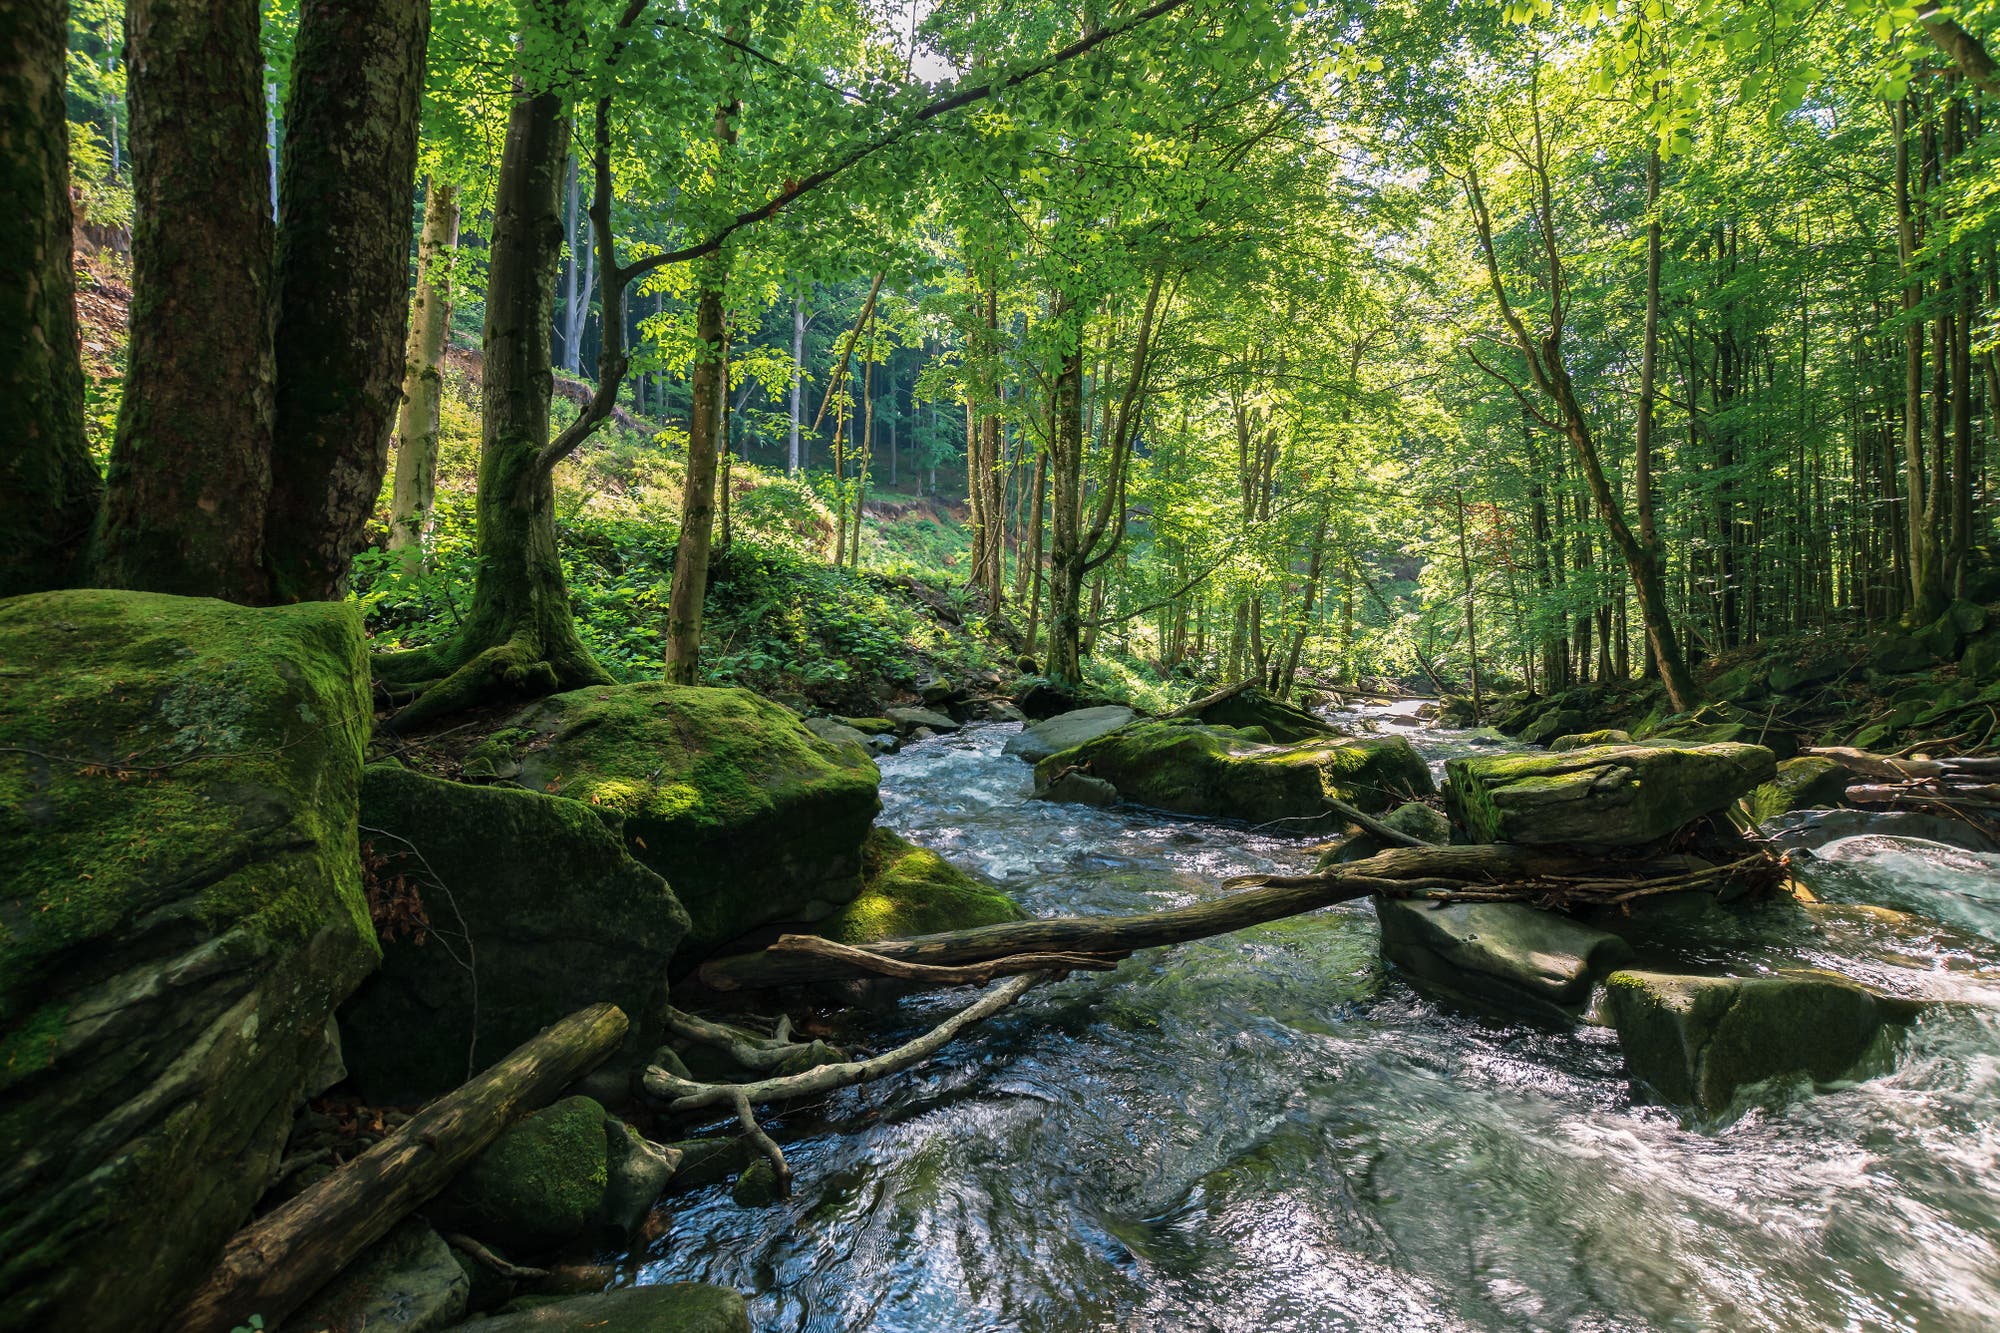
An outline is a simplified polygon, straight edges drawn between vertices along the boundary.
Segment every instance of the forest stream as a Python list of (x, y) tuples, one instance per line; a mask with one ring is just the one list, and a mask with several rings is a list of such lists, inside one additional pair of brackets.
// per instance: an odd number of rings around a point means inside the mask
[[(1674, 1111), (1634, 1103), (1611, 1032), (1587, 1026), (1568, 1034), (1445, 1012), (1384, 968), (1366, 902), (1130, 959), (1113, 972), (1049, 984), (925, 1068), (788, 1117), (776, 1130), (797, 1175), (794, 1196), (766, 1209), (739, 1208), (721, 1186), (680, 1199), (665, 1235), (621, 1266), (618, 1285), (700, 1279), (754, 1292), (753, 1325), (762, 1330), (1286, 1330), (1993, 1329), (2000, 1313), (2000, 979), (2000, 932), (1997, 859), (1914, 841), (1861, 836), (1823, 846), (1804, 874), (1827, 901), (1892, 904), (1958, 928), (1933, 935), (1843, 938), (1821, 958), (1795, 940), (1727, 958), (1754, 968), (1777, 957), (1831, 966), (1899, 992), (1949, 1000), (1911, 1030), (1887, 1075), (1811, 1094), (1776, 1096), (1723, 1127), (1690, 1127)], [(992, 876), (1035, 914), (1136, 912), (1190, 902), (1228, 875), (1309, 865), (1302, 841), (1148, 814), (1030, 801), (1030, 766), (1000, 753), (1013, 725), (915, 743), (882, 763), (883, 823)], [(1338, 718), (1406, 734), (1434, 765), (1471, 749), (1464, 735), (1416, 727), (1402, 704)], [(921, 1027), (962, 999), (927, 997), (905, 1002), (904, 1026)]]

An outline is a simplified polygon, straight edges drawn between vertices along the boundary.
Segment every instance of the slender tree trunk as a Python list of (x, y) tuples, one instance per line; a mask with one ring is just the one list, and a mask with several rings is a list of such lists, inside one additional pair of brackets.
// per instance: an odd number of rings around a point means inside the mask
[(0, 389), (8, 404), (7, 425), (0, 428), (0, 598), (67, 583), (90, 532), (102, 487), (86, 441), (83, 413), (84, 381), (79, 355), (75, 310), (65, 82), (68, 19), (66, 3), (23, 3), (0, 8), (0, 180), (8, 181), (10, 220), (0, 252)]
[(1054, 483), (1051, 554), (1049, 563), (1050, 615), (1049, 675), (1070, 684), (1080, 680), (1082, 620), (1081, 595), (1088, 554), (1084, 549), (1081, 518), (1083, 477), (1083, 441), (1082, 437), (1083, 375), (1082, 320), (1079, 313), (1058, 310), (1058, 317), (1073, 316), (1079, 337), (1064, 355), (1056, 379), (1053, 410), (1052, 446)]
[(265, 522), (265, 548), (275, 598), (283, 601), (336, 599), (343, 594), (349, 569), (381, 490), (400, 398), (409, 307), (410, 206), (429, 26), (429, 0), (303, 0), (293, 61), (281, 185), (282, 212), (277, 251), (278, 320), (274, 340), (277, 381), (271, 491)]
[(1483, 714), (1483, 709), (1479, 670), (1475, 586), (1467, 539), (1463, 493), (1461, 488), (1455, 492), (1458, 543), (1463, 581), (1465, 586), (1465, 623), (1468, 641), (1469, 667), (1474, 719), (1476, 723)]
[(693, 371), (689, 453), (670, 598), (665, 661), (665, 678), (676, 685), (698, 684), (702, 618), (710, 553), (717, 461), (716, 425), (719, 419), (724, 365), (721, 355), (723, 333), (723, 274), (718, 264), (706, 275), (698, 298), (696, 331), (698, 345)]
[(264, 554), (265, 512), (270, 491), (273, 399), (273, 225), (265, 188), (266, 161), (259, 3), (254, 0), (130, 0), (126, 16), (134, 201), (131, 328), (123, 395), (107, 483), (107, 501), (93, 575), (100, 584), (261, 604), (269, 596)]
[(434, 498), (442, 396), (442, 361), (449, 334), (452, 293), (452, 272), (459, 229), (459, 206), (455, 186), (433, 178), (426, 184), (426, 205), (420, 243), (414, 311), (406, 347), (402, 404), (398, 419), (396, 461), (389, 531), (389, 549), (403, 553), (405, 569), (414, 568), (421, 560), (423, 538), (428, 528)]
[(1906, 97), (1891, 109), (1896, 134), (1895, 193), (1899, 256), (1903, 271), (1902, 308), (1905, 316), (1903, 445), (1908, 530), (1910, 609), (1914, 619), (1927, 622), (1941, 612), (1945, 598), (1939, 546), (1925, 473), (1923, 426), (1923, 320), (1916, 314), (1922, 290), (1915, 272), (1917, 240), (1910, 190), (1910, 163), (1908, 113), (1910, 99)]
[(803, 297), (795, 298), (793, 314), (793, 368), (790, 387), (789, 410), (789, 445), (787, 475), (797, 477), (801, 468), (801, 404), (806, 324)]

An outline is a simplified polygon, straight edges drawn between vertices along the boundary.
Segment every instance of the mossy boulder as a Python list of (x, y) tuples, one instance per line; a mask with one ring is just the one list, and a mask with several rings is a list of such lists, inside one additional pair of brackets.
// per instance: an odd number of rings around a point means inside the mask
[(683, 972), (719, 946), (764, 924), (818, 920), (854, 898), (860, 889), (861, 846), (879, 806), (877, 769), (861, 747), (821, 741), (787, 710), (743, 689), (690, 687), (648, 683), (579, 689), (530, 706), (516, 721), (547, 741), (526, 753), (518, 783), (534, 790), (569, 796), (620, 818), (627, 851), (665, 878), (689, 913), (692, 925), (676, 969)]
[(1532, 721), (1520, 732), (1519, 739), (1528, 744), (1546, 745), (1563, 736), (1580, 732), (1588, 727), (1589, 715), (1579, 709), (1557, 708), (1543, 713)]
[(933, 851), (913, 845), (890, 830), (879, 827), (871, 830), (863, 847), (863, 887), (859, 896), (814, 928), (817, 933), (844, 944), (865, 945), (884, 939), (920, 935), (1025, 919), (1024, 911), (996, 886), (957, 867)]
[(1924, 641), (1914, 636), (1893, 634), (1883, 636), (1870, 645), (1867, 664), (1876, 671), (1886, 674), (1897, 674), (1926, 670), (1935, 664), (1938, 656)]
[(1482, 1011), (1559, 1022), (1575, 1021), (1588, 1005), (1594, 982), (1630, 958), (1632, 952), (1622, 939), (1562, 915), (1514, 903), (1437, 904), (1418, 900), (1376, 899), (1383, 957), (1398, 966), (1417, 987)]
[(386, 763), (368, 767), (362, 788), (361, 823), (378, 896), (416, 895), (429, 926), (385, 933), (383, 966), (342, 1011), (345, 1052), (355, 1084), (375, 1104), (412, 1104), (444, 1092), (556, 1021), (594, 1002), (614, 1002), (629, 1016), (635, 1049), (648, 1050), (666, 1006), (669, 966), (690, 925), (687, 914), (662, 876), (627, 854), (618, 816), (596, 805), (507, 786), (475, 786), (431, 778)]
[(1073, 768), (1110, 782), (1125, 801), (1184, 814), (1261, 823), (1285, 821), (1290, 832), (1329, 828), (1338, 819), (1327, 812), (1330, 797), (1372, 814), (1435, 791), (1427, 765), (1401, 736), (1319, 741), (1280, 746), (1255, 743), (1228, 729), (1183, 723), (1139, 722), (1039, 761), (1036, 768), (1037, 787), (1045, 788)]
[(1558, 754), (1479, 755), (1447, 762), (1446, 801), (1454, 819), (1473, 841), (1588, 847), (1642, 847), (1657, 843), (1700, 817), (1719, 811), (1775, 775), (1775, 759), (1767, 748), (1738, 744), (1683, 746), (1640, 744), (1595, 747)]
[(1834, 759), (1818, 756), (1804, 756), (1779, 762), (1773, 780), (1757, 787), (1748, 798), (1752, 822), (1758, 824), (1795, 810), (1840, 805), (1853, 775)]
[(1295, 705), (1253, 687), (1239, 691), (1192, 714), (1195, 720), (1207, 725), (1261, 729), (1269, 740), (1280, 744), (1341, 735), (1340, 730), (1325, 720)]
[(1548, 749), (1553, 753), (1562, 753), (1605, 745), (1634, 743), (1631, 734), (1621, 730), (1607, 729), (1557, 737), (1548, 743)]
[(473, 1161), (428, 1208), (429, 1216), (445, 1231), (463, 1232), (510, 1253), (542, 1253), (585, 1235), (599, 1217), (609, 1182), (608, 1115), (600, 1104), (588, 1097), (571, 1096), (518, 1120)]
[(2000, 680), (2000, 629), (1988, 629), (1969, 641), (1960, 660), (1959, 667), (1962, 678), (1982, 683)]
[(461, 1323), (468, 1309), (470, 1281), (449, 1247), (430, 1224), (415, 1218), (405, 1220), (367, 1250), (283, 1323), (287, 1333), (430, 1333)]
[[(1791, 694), (1837, 679), (1850, 668), (1848, 654), (1831, 651), (1819, 651), (1797, 661), (1781, 661), (1769, 669), (1768, 682), (1771, 689), (1781, 694)], [(1737, 692), (1722, 688), (1726, 678), (1719, 678), (1712, 690), (1718, 698), (1735, 699), (1740, 696)]]
[(1126, 705), (1104, 705), (1098, 707), (1076, 710), (1031, 724), (1005, 744), (1003, 752), (1023, 759), (1031, 763), (1098, 738), (1130, 723), (1136, 719), (1135, 711)]
[(349, 606), (321, 603), (258, 610), (205, 599), (78, 589), (3, 600), (0, 607), (0, 950), (0, 1307), (17, 1327), (155, 1329), (208, 1269), (271, 1179), (298, 1100), (325, 1056), (329, 1016), (379, 958), (360, 882), (355, 815), (371, 709), (359, 616)]
[[(1399, 806), (1381, 817), (1381, 822), (1393, 830), (1432, 844), (1447, 844), (1451, 838), (1449, 820), (1433, 807), (1413, 801)], [(1351, 863), (1371, 857), (1391, 845), (1370, 831), (1360, 830), (1345, 839), (1322, 856), (1319, 865), (1322, 870), (1334, 865)]]
[(520, 1310), (510, 1309), (478, 1325), (481, 1333), (640, 1333), (752, 1333), (747, 1308), (741, 1296), (730, 1289), (702, 1283), (677, 1283), (626, 1288), (589, 1295), (535, 1302)]
[(1848, 1077), (1883, 1052), (1889, 1028), (1914, 1021), (1923, 1005), (1891, 997), (1829, 972), (1799, 970), (1754, 977), (1686, 976), (1637, 971), (1614, 972), (1607, 980), (1607, 1013), (1618, 1031), (1631, 1081), (1669, 1104), (1713, 1116), (1727, 1111), (1741, 1088), (1773, 1078), (1804, 1076), (1821, 1083)]

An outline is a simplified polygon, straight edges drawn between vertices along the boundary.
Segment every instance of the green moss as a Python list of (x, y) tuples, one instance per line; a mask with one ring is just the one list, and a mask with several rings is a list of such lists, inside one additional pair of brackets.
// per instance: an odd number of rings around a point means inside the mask
[(1329, 826), (1328, 797), (1373, 813), (1434, 790), (1427, 766), (1401, 737), (1309, 742), (1275, 747), (1248, 741), (1233, 729), (1171, 722), (1139, 722), (1042, 760), (1036, 767), (1037, 785), (1046, 786), (1058, 775), (1074, 767), (1114, 783), (1124, 800), (1176, 812), (1260, 823), (1282, 820), (1296, 832)]
[(190, 885), (197, 924), (215, 933), (240, 924), (271, 944), (295, 944), (326, 923), (329, 910), (343, 912), (370, 938), (351, 818), (370, 715), (358, 620), (350, 607), (323, 603), (255, 610), (217, 601), (99, 590), (74, 590), (0, 602), (0, 735), (10, 749), (0, 756), (0, 844), (10, 869), (0, 896), (0, 1023), (11, 1024), (40, 1004), (42, 983), (71, 953), (149, 913), (186, 902)]
[(763, 923), (820, 919), (860, 890), (861, 844), (879, 806), (877, 769), (860, 746), (830, 744), (812, 735), (794, 713), (745, 690), (643, 684), (595, 687), (555, 696), (525, 711), (517, 723), (548, 738), (547, 745), (521, 756), (520, 784), (586, 802), (622, 816), (628, 851), (671, 883), (693, 920), (682, 967)]
[(889, 830), (877, 828), (870, 831), (863, 850), (864, 883), (861, 895), (819, 926), (818, 933), (842, 943), (863, 945), (883, 940), (1025, 919), (1025, 913), (1009, 896), (956, 867), (935, 852), (914, 846)]
[(1835, 761), (1815, 755), (1780, 762), (1775, 779), (1754, 789), (1748, 799), (1752, 823), (1758, 824), (1794, 810), (1818, 806), (1837, 805), (1844, 797), (1850, 774)]
[(431, 1211), (445, 1229), (457, 1229), (505, 1248), (531, 1252), (549, 1249), (584, 1234), (609, 1182), (605, 1108), (589, 1097), (571, 1096), (530, 1115), (508, 1128), (442, 1195)]

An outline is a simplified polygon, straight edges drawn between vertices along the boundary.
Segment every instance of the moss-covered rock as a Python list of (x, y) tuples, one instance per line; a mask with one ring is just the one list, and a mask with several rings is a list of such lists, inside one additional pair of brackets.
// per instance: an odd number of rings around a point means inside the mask
[(1772, 1078), (1806, 1076), (1819, 1083), (1847, 1077), (1881, 1050), (1886, 1028), (1911, 1022), (1923, 1008), (1919, 1003), (1890, 997), (1830, 972), (1790, 971), (1755, 978), (1687, 976), (1622, 970), (1607, 979), (1607, 1011), (1619, 1034), (1631, 1080), (1669, 1104), (1714, 1116), (1728, 1109), (1740, 1088)]
[(1774, 779), (1757, 787), (1748, 798), (1752, 822), (1758, 824), (1795, 810), (1839, 805), (1842, 801), (1853, 775), (1835, 760), (1820, 756), (1805, 756), (1779, 762)]
[(1255, 743), (1228, 729), (1181, 723), (1139, 722), (1043, 760), (1036, 767), (1037, 786), (1046, 788), (1065, 771), (1077, 769), (1112, 783), (1125, 801), (1185, 814), (1262, 823), (1283, 820), (1291, 832), (1328, 828), (1335, 822), (1326, 805), (1329, 796), (1373, 814), (1435, 790), (1427, 766), (1402, 737), (1381, 737), (1275, 746)]
[(470, 1281), (449, 1247), (430, 1224), (415, 1218), (403, 1221), (382, 1240), (372, 1246), (311, 1298), (307, 1305), (285, 1320), (286, 1333), (430, 1333), (460, 1323), (468, 1309)]
[(1606, 729), (1596, 731), (1560, 736), (1549, 742), (1548, 749), (1553, 753), (1562, 753), (1605, 745), (1633, 743), (1633, 737), (1623, 730)]
[(814, 737), (794, 714), (745, 690), (644, 684), (594, 687), (551, 697), (527, 709), (516, 722), (548, 740), (523, 756), (520, 785), (569, 796), (621, 817), (629, 853), (666, 878), (693, 923), (676, 970), (684, 971), (720, 945), (764, 924), (822, 919), (859, 893), (862, 843), (879, 807), (877, 770), (859, 746), (831, 744)]
[(1003, 752), (1031, 763), (1097, 738), (1135, 721), (1135, 711), (1126, 705), (1105, 705), (1065, 713), (1029, 725), (1005, 744)]
[(669, 965), (689, 926), (687, 914), (661, 875), (627, 855), (617, 816), (595, 805), (506, 786), (474, 786), (430, 778), (387, 763), (368, 767), (362, 790), (361, 824), (378, 893), (415, 893), (430, 923), (421, 934), (385, 931), (383, 966), (342, 1011), (345, 1051), (352, 1076), (364, 1095), (377, 1104), (414, 1104), (447, 1090), (548, 1025), (594, 1002), (614, 1002), (631, 1018), (634, 1049), (649, 1049), (665, 1007)]
[(1590, 748), (1562, 754), (1480, 755), (1447, 762), (1446, 801), (1454, 819), (1473, 841), (1589, 847), (1644, 846), (1658, 842), (1699, 817), (1719, 811), (1776, 774), (1772, 752), (1758, 746), (1731, 744), (1678, 747), (1639, 744)]
[(1437, 904), (1414, 900), (1378, 899), (1376, 905), (1384, 958), (1400, 967), (1420, 989), (1436, 992), (1480, 1010), (1560, 1022), (1574, 1021), (1588, 1005), (1594, 982), (1630, 958), (1632, 952), (1622, 939), (1559, 914), (1512, 903)]
[[(1449, 819), (1433, 807), (1411, 801), (1381, 816), (1381, 822), (1393, 830), (1432, 844), (1444, 844), (1450, 841)], [(1366, 859), (1391, 845), (1368, 830), (1360, 830), (1340, 842), (1320, 858), (1319, 869)]]
[(702, 1283), (676, 1283), (658, 1286), (635, 1287), (533, 1304), (530, 1308), (506, 1311), (478, 1325), (482, 1333), (632, 1333), (752, 1333), (746, 1305), (738, 1292)]
[(936, 852), (911, 844), (889, 829), (872, 828), (863, 847), (863, 887), (859, 896), (814, 928), (818, 934), (846, 944), (863, 945), (884, 939), (919, 935), (1025, 919), (1025, 912), (1009, 897), (992, 884), (951, 864)]
[(1243, 729), (1252, 728), (1261, 729), (1269, 741), (1289, 743), (1341, 735), (1338, 728), (1304, 709), (1252, 687), (1238, 692), (1203, 708), (1192, 716), (1203, 724)]
[(269, 1182), (299, 1097), (325, 1054), (328, 1017), (378, 959), (361, 887), (355, 828), (362, 755), (371, 717), (362, 634), (353, 608), (323, 603), (257, 610), (211, 600), (75, 589), (0, 601), (0, 968), (0, 1308), (18, 1326), (153, 1329), (202, 1275)]
[(540, 1253), (583, 1236), (597, 1219), (610, 1180), (606, 1112), (600, 1104), (587, 1097), (571, 1096), (521, 1119), (506, 1130), (430, 1205), (428, 1212), (443, 1230), (462, 1232), (511, 1252)]

